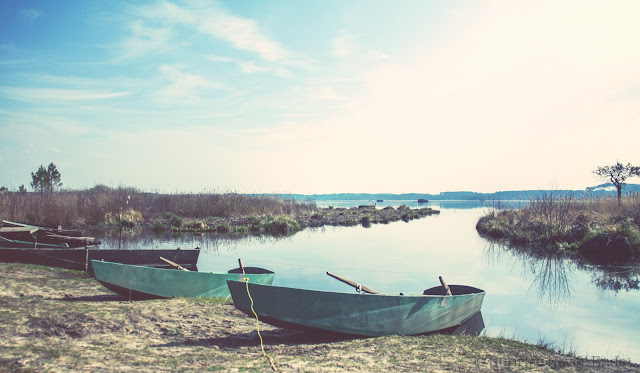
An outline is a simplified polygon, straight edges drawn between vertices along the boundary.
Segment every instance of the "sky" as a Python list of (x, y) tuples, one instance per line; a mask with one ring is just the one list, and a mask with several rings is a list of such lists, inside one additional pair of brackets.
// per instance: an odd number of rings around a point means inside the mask
[(15, 191), (23, 183), (28, 189), (32, 172), (53, 162), (60, 171), (64, 188), (83, 189), (102, 184), (113, 187), (126, 186), (156, 192), (323, 193), (437, 193), (445, 191), (487, 192), (534, 189), (582, 189), (602, 183), (591, 173), (599, 166), (628, 163), (640, 166), (640, 21), (640, 1), (486, 1), (272, 0), (210, 1), (199, 0), (105, 1), (1, 0), (0, 9), (0, 185)]

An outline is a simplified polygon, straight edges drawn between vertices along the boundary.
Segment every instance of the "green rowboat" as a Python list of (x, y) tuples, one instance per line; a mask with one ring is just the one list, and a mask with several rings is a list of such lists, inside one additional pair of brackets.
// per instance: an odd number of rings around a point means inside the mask
[(485, 292), (474, 287), (459, 285), (448, 285), (452, 295), (443, 295), (442, 287), (436, 287), (426, 290), (421, 294), (390, 295), (320, 291), (258, 284), (249, 280), (247, 290), (247, 283), (233, 279), (227, 281), (235, 307), (253, 317), (248, 291), (254, 302), (253, 307), (260, 320), (275, 326), (294, 329), (302, 329), (321, 330), (366, 336), (401, 335), (415, 335), (433, 332), (458, 326), (474, 316), (480, 311)]
[[(241, 275), (240, 269), (231, 270), (227, 273), (216, 273), (176, 270), (124, 264), (103, 261), (91, 260), (95, 279), (112, 291), (131, 299), (141, 299), (183, 297), (226, 297), (230, 296), (226, 281), (232, 279), (239, 279)], [(276, 274), (265, 269), (253, 267), (244, 267), (246, 275), (252, 282), (271, 285)]]

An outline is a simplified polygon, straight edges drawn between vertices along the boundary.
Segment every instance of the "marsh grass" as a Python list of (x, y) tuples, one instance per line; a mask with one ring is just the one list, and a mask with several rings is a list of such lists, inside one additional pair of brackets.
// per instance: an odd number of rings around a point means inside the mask
[(89, 225), (118, 224), (122, 221), (140, 222), (140, 220), (163, 219), (169, 216), (172, 224), (179, 227), (182, 216), (197, 219), (212, 217), (230, 218), (243, 216), (278, 215), (290, 215), (305, 211), (317, 210), (315, 204), (298, 202), (294, 200), (281, 199), (271, 196), (251, 196), (234, 193), (185, 193), (167, 194), (149, 193), (126, 187), (114, 188), (103, 186), (97, 186), (88, 190), (66, 191), (45, 194), (9, 192), (0, 194), (0, 219), (38, 224), (61, 224), (66, 227), (76, 227)]
[(490, 238), (505, 241), (510, 245), (527, 247), (537, 251), (557, 252), (559, 250), (579, 250), (587, 252), (607, 250), (615, 256), (631, 259), (640, 257), (640, 195), (636, 194), (624, 197), (620, 206), (613, 197), (599, 198), (585, 198), (577, 199), (570, 195), (559, 195), (549, 192), (530, 200), (528, 204), (517, 210), (500, 210), (494, 209), (480, 219), (476, 227), (479, 233)]

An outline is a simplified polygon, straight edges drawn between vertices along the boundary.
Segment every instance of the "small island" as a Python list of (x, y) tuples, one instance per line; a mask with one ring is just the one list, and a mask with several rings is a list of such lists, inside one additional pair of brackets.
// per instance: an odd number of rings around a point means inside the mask
[(532, 198), (526, 207), (514, 210), (495, 210), (479, 219), (476, 228), (479, 233), (485, 237), (503, 242), (507, 245), (538, 252), (553, 253), (579, 254), (593, 264), (625, 264), (640, 261), (640, 194), (635, 193), (622, 197), (622, 191), (627, 177), (640, 175), (639, 167), (618, 163), (613, 166), (600, 167), (594, 173), (599, 176), (609, 178), (617, 190), (617, 198), (576, 198), (569, 194), (544, 192), (537, 198)]

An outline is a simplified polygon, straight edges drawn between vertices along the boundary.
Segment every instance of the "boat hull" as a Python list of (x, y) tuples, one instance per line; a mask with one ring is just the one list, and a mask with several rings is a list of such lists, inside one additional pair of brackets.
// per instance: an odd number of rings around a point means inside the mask
[[(297, 329), (312, 329), (366, 336), (403, 335), (413, 335), (429, 333), (458, 326), (479, 312), (486, 292), (469, 286), (449, 285), (454, 296), (428, 295), (375, 295), (318, 291), (256, 284), (249, 282), (249, 292), (254, 302), (253, 308), (261, 320), (275, 326)], [(227, 282), (236, 308), (252, 316), (251, 302), (247, 293), (247, 285), (243, 282), (232, 280)]]
[[(82, 237), (81, 231), (56, 229), (49, 227), (36, 226), (2, 220), (0, 223), (0, 237), (5, 241), (0, 243), (3, 247), (23, 247), (23, 243), (28, 243), (32, 247), (46, 247), (42, 245), (58, 245), (64, 247), (74, 248), (99, 245), (101, 243), (92, 237)], [(11, 241), (15, 242), (11, 246)]]
[(87, 249), (83, 248), (74, 249), (66, 248), (0, 248), (0, 262), (14, 262), (43, 265), (92, 272), (91, 260), (102, 260), (127, 264), (151, 266), (163, 268), (169, 268), (168, 264), (162, 261), (160, 257), (168, 259), (190, 270), (196, 270), (199, 253), (199, 249), (161, 250), (116, 250), (91, 248)]
[[(99, 261), (92, 261), (95, 279), (114, 292), (132, 299), (166, 298), (177, 297), (226, 297), (230, 295), (226, 281), (230, 279), (237, 279), (243, 275), (236, 273), (218, 273), (187, 271), (157, 268)], [(246, 276), (252, 282), (271, 285), (275, 276), (273, 272), (258, 268), (246, 267)]]

